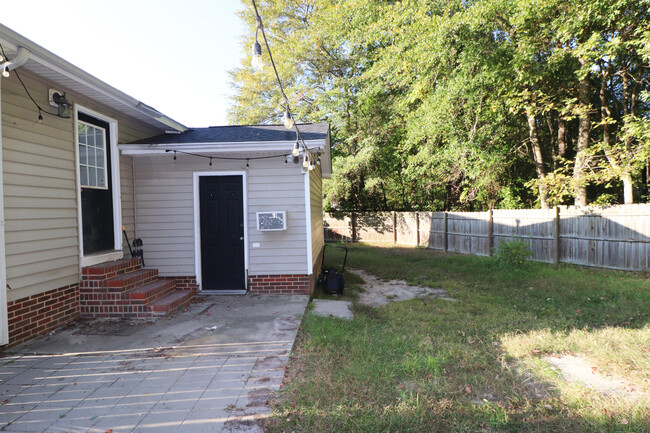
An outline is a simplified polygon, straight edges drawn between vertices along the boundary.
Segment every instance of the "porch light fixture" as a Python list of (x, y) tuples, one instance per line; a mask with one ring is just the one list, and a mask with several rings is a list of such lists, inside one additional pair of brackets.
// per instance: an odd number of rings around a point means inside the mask
[(72, 103), (66, 99), (66, 94), (54, 91), (51, 96), (53, 106), (54, 104), (57, 108), (57, 115), (62, 118), (71, 118), (71, 111)]
[(292, 129), (294, 125), (294, 121), (288, 108), (288, 106), (285, 110), (284, 115), (284, 125), (286, 129)]

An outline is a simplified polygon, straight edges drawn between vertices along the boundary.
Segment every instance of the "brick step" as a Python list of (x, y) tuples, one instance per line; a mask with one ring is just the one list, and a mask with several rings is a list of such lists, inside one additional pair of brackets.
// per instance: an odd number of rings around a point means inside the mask
[(150, 304), (150, 308), (154, 316), (164, 316), (176, 311), (189, 304), (194, 295), (194, 291), (190, 290), (177, 290), (172, 293)]
[(104, 282), (106, 290), (114, 292), (119, 291), (125, 292), (126, 291), (137, 288), (157, 280), (158, 273), (158, 269), (139, 269), (139, 270), (119, 275), (115, 277), (108, 279)]
[(148, 304), (158, 299), (167, 295), (176, 289), (176, 284), (175, 280), (157, 280), (143, 286), (130, 290), (124, 293), (124, 298), (132, 301), (130, 302), (137, 303)]
[(141, 258), (127, 258), (119, 260), (102, 263), (95, 265), (82, 268), (82, 275), (92, 280), (113, 278), (118, 275), (134, 271), (141, 268)]

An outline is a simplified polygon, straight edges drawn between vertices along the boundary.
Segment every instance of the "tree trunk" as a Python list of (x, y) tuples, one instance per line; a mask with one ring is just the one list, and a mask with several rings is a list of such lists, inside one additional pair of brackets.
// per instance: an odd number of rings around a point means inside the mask
[(632, 177), (630, 173), (625, 173), (621, 175), (621, 179), (623, 183), (624, 200), (624, 204), (633, 204), (633, 182)]
[(529, 136), (532, 147), (537, 176), (539, 180), (539, 192), (541, 208), (546, 209), (550, 208), (548, 200), (548, 188), (545, 182), (546, 175), (545, 170), (539, 137), (536, 120), (533, 110), (530, 106), (526, 111), (528, 120), (529, 132)]
[(566, 156), (568, 145), (567, 138), (568, 130), (567, 121), (560, 115), (558, 118), (558, 156), (562, 158), (566, 158)]
[[(591, 92), (589, 74), (587, 74), (579, 81), (579, 102), (580, 108), (579, 127), (576, 158), (575, 158), (573, 178), (574, 182), (574, 204), (577, 206), (587, 206), (586, 168), (587, 162), (586, 152), (589, 146), (590, 132), (591, 128), (590, 109), (590, 98)], [(586, 60), (580, 59), (580, 63), (583, 68), (586, 64)]]

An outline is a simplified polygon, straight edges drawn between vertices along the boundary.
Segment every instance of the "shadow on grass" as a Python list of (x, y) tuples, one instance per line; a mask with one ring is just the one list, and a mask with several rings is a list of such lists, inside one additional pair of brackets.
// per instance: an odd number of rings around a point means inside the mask
[[(413, 284), (445, 289), (458, 303), (429, 297), (393, 303), (377, 309), (355, 305), (355, 319), (350, 322), (308, 315), (304, 318), (300, 342), (290, 367), (299, 373), (286, 387), (277, 405), (269, 431), (404, 432), (487, 432), (649, 432), (650, 414), (647, 402), (635, 403), (596, 395), (593, 391), (564, 383), (558, 373), (542, 365), (541, 355), (578, 352), (588, 353), (595, 362), (604, 362), (602, 369), (644, 382), (639, 385), (647, 389), (648, 368), (650, 296), (647, 286), (647, 275), (563, 266), (558, 269), (534, 262), (524, 269), (502, 270), (492, 259), (448, 254), (412, 248), (381, 248), (355, 244), (350, 247), (349, 265), (385, 279), (404, 279)], [(350, 291), (358, 290), (359, 282), (351, 278)]]

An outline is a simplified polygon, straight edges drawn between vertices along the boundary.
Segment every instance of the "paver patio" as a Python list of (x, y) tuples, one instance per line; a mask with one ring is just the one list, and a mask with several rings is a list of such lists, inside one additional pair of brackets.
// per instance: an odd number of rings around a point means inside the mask
[(279, 389), (284, 375), (284, 369), (308, 300), (307, 296), (231, 296), (225, 297), (207, 297), (191, 305), (187, 311), (155, 323), (84, 323), (12, 348), (0, 358), (0, 430), (8, 432), (162, 432), (260, 432), (256, 422), (267, 413), (266, 403), (271, 393)]

